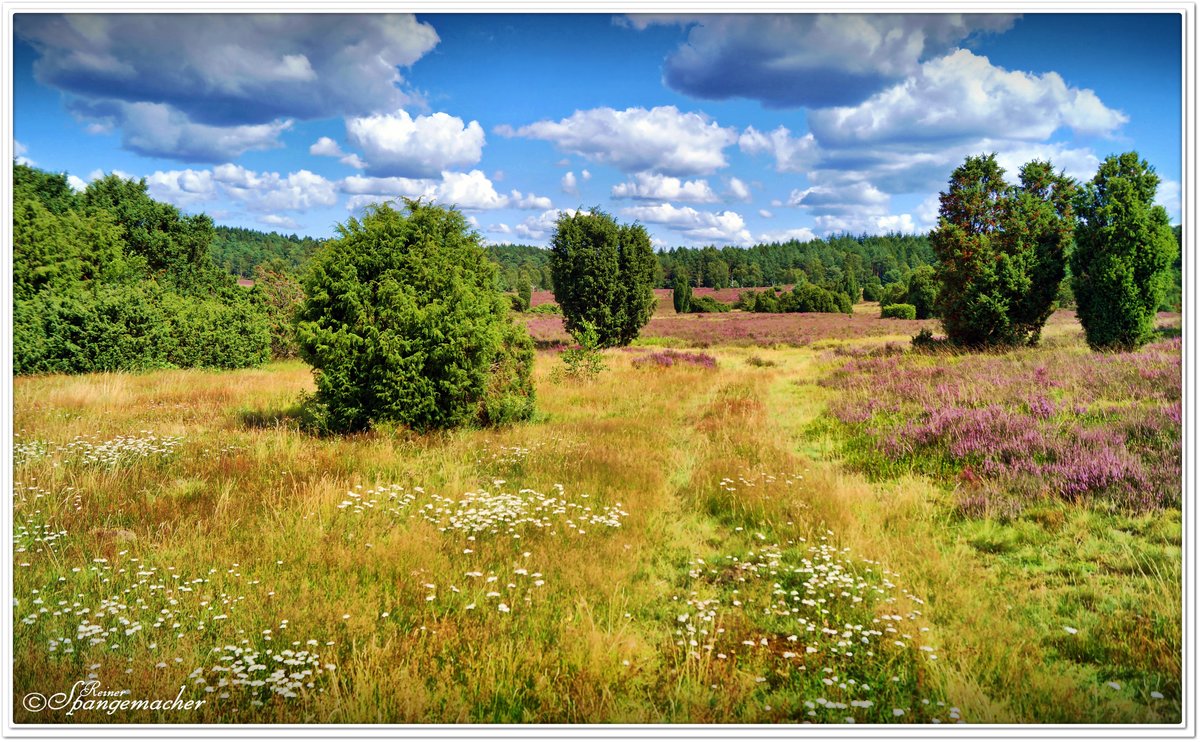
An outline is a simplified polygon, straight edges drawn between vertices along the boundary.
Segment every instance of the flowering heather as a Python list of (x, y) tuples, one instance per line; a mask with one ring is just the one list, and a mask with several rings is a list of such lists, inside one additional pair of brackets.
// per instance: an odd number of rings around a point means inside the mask
[(632, 361), (632, 365), (637, 368), (650, 367), (671, 367), (677, 365), (689, 365), (712, 369), (717, 367), (716, 359), (712, 356), (705, 353), (696, 353), (682, 352), (669, 349), (663, 351), (650, 353)]
[(1061, 338), (1039, 349), (1023, 349), (1004, 354), (867, 356), (837, 361), (840, 365), (823, 383), (844, 392), (831, 406), (832, 415), (852, 431), (851, 458), (873, 470), (912, 465), (931, 475), (956, 474), (966, 511), (977, 512), (985, 501), (1058, 497), (1074, 501), (1102, 495), (1137, 510), (1179, 506), (1181, 493), (1181, 346), (1179, 338), (1160, 341), (1131, 354), (1088, 353), (1076, 338)]
[(555, 303), (555, 298), (553, 292), (549, 290), (539, 290), (531, 292), (530, 305), (532, 307), (547, 304)]

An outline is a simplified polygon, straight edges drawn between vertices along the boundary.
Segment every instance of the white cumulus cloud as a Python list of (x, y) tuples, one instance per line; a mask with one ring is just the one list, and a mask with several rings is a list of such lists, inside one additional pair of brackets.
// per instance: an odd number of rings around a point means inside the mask
[(552, 208), (553, 204), (550, 198), (529, 193), (524, 194), (517, 190), (512, 190), (509, 197), (508, 205), (514, 208), (523, 209), (540, 209), (544, 210)]
[(691, 207), (679, 207), (666, 203), (662, 204), (629, 207), (622, 210), (625, 215), (643, 222), (663, 225), (696, 242), (714, 242), (747, 244), (753, 241), (741, 215), (729, 209), (718, 213), (697, 210)]
[(572, 116), (556, 121), (545, 120), (517, 128), (504, 125), (495, 130), (503, 136), (517, 136), (553, 142), (562, 151), (584, 157), (592, 161), (611, 165), (625, 172), (651, 171), (678, 176), (708, 174), (727, 165), (723, 150), (737, 139), (736, 131), (722, 127), (701, 113), (680, 111), (672, 105), (648, 109), (638, 107), (620, 110), (604, 107), (575, 112)]
[(120, 128), (123, 147), (140, 154), (192, 162), (223, 162), (250, 150), (276, 146), (278, 135), (291, 121), (366, 114), (396, 109), (419, 99), (408, 91), (400, 71), (431, 51), (439, 40), (432, 26), (408, 14), (373, 15), (347, 14), (22, 13), (14, 18), (14, 33), (35, 49), (34, 78), (68, 95), (70, 110), (88, 123), (87, 130), (102, 132)]
[(315, 156), (341, 157), (345, 154), (341, 149), (340, 145), (330, 137), (322, 136), (309, 147), (309, 153)]
[(293, 125), (292, 120), (276, 120), (262, 124), (217, 125), (195, 122), (173, 105), (162, 103), (109, 101), (95, 102), (76, 100), (68, 104), (70, 111), (83, 118), (98, 117), (120, 129), (122, 146), (126, 149), (142, 155), (193, 162), (216, 163), (235, 159), (246, 152), (281, 147), (279, 136)]
[(215, 200), (218, 196), (217, 183), (211, 170), (186, 170), (158, 171), (146, 176), (147, 192), (155, 199), (166, 201), (178, 207), (188, 207), (198, 203)]
[(17, 140), (13, 138), (14, 158), (16, 163), (28, 166), (34, 166), (36, 163), (32, 160), (24, 156), (28, 152), (27, 147)]
[(336, 184), (342, 192), (352, 196), (347, 202), (347, 208), (354, 211), (369, 203), (383, 202), (402, 198), (419, 198), (468, 211), (490, 210), (508, 207), (526, 209), (541, 208), (550, 204), (549, 199), (514, 190), (508, 195), (498, 193), (492, 181), (481, 171), (477, 169), (467, 172), (442, 171), (440, 178), (370, 177), (355, 175), (343, 179)]
[(804, 227), (760, 233), (756, 240), (761, 243), (784, 243), (793, 240), (800, 242), (808, 242), (816, 239), (816, 236), (810, 228)]
[(761, 132), (749, 125), (738, 138), (739, 149), (750, 155), (769, 154), (775, 161), (775, 169), (780, 172), (802, 172), (812, 166), (818, 159), (821, 150), (811, 132), (795, 138), (786, 127), (780, 126), (769, 133)]
[(699, 179), (686, 181), (679, 178), (655, 173), (639, 172), (632, 175), (632, 180), (614, 185), (611, 190), (611, 197), (618, 199), (629, 199), (663, 201), (680, 201), (698, 203), (706, 203), (715, 202), (719, 199), (705, 179)]
[(245, 205), (249, 210), (262, 212), (301, 211), (320, 206), (330, 206), (337, 202), (335, 183), (305, 169), (283, 175), (275, 172), (257, 172), (235, 164), (227, 163), (213, 168), (212, 176), (226, 194)]
[(347, 138), (352, 145), (362, 150), (364, 167), (369, 174), (380, 176), (430, 177), (444, 170), (476, 164), (481, 159), (485, 138), (482, 128), (476, 120), (464, 125), (463, 119), (441, 112), (413, 117), (403, 109), (392, 113), (350, 118), (346, 120)]
[(731, 199), (746, 202), (753, 200), (749, 186), (743, 181), (736, 177), (730, 177), (727, 182), (727, 194)]
[(549, 209), (540, 214), (528, 217), (520, 223), (515, 226), (514, 231), (520, 238), (536, 241), (543, 241), (549, 238), (555, 230), (557, 221), (563, 214), (571, 216), (577, 213), (577, 209)]
[(913, 76), (855, 106), (815, 110), (808, 115), (811, 128), (820, 144), (827, 147), (900, 141), (948, 141), (989, 137), (1019, 140), (1045, 140), (1062, 126), (1083, 134), (1110, 134), (1129, 119), (1124, 113), (1106, 107), (1092, 90), (1070, 87), (1055, 71), (1039, 75), (996, 67), (986, 58), (962, 49), (923, 64)]
[(281, 215), (273, 214), (268, 214), (258, 218), (258, 221), (263, 224), (274, 227), (281, 227), (289, 229), (299, 229), (299, 224), (293, 218)]

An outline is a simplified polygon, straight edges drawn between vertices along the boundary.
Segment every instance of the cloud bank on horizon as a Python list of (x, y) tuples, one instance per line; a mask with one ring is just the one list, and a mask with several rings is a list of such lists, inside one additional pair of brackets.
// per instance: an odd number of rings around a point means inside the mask
[(995, 151), (1010, 174), (1029, 159), (1048, 159), (1075, 178), (1088, 179), (1106, 154), (1136, 148), (1160, 169), (1160, 198), (1175, 221), (1180, 215), (1179, 106), (1149, 105), (1145, 96), (1178, 97), (1181, 53), (1168, 19), (1139, 17), (1145, 45), (1173, 44), (1138, 78), (1115, 52), (1108, 70), (1073, 62), (1082, 45), (1103, 43), (1104, 22), (1057, 21), (1072, 40), (1052, 49), (1038, 43), (1057, 22), (1002, 14), (872, 14), (551, 16), (17, 14), (13, 147), (19, 161), (70, 172), (76, 188), (105, 170), (145, 178), (152, 195), (190, 211), (204, 210), (226, 223), (329, 235), (334, 225), (368, 204), (407, 196), (459, 206), (494, 241), (546, 242), (558, 214), (595, 206), (647, 225), (659, 245), (748, 244), (850, 232), (925, 231), (936, 223), (937, 195), (954, 167), (970, 154)]

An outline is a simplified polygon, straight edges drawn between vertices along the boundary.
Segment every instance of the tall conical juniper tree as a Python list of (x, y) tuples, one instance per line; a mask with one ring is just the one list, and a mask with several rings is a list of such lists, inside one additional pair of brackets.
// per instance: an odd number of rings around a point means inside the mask
[(1072, 286), (1077, 304), (1077, 312), (1090, 346), (1098, 350), (1127, 350), (1139, 347), (1154, 337), (1156, 312), (1166, 289), (1169, 267), (1176, 254), (1177, 246), (1165, 209), (1154, 202), (1159, 179), (1152, 167), (1134, 151), (1107, 157), (1079, 197), (1079, 225), (1076, 236), (1077, 244), (1071, 260)]
[(1036, 344), (1045, 323), (1053, 309), (1053, 302), (1064, 275), (1066, 255), (1072, 239), (1074, 217), (1070, 207), (1075, 184), (1062, 174), (1055, 175), (1049, 162), (1032, 161), (1021, 169), (1021, 186), (1013, 187), (1004, 180), (1004, 172), (994, 154), (969, 157), (952, 174), (947, 192), (940, 194), (941, 209), (938, 227), (930, 235), (930, 243), (938, 259), (936, 311), (951, 342), (967, 347), (977, 347)]
[(640, 224), (618, 225), (614, 218), (596, 208), (588, 212), (564, 213), (559, 217), (552, 240), (549, 262), (553, 280), (555, 298), (562, 309), (566, 330), (574, 336), (589, 324), (596, 330), (601, 348), (629, 345), (650, 318), (656, 301), (652, 288), (656, 261), (648, 234)]
[(675, 278), (672, 295), (674, 308), (676, 312), (682, 314), (691, 312), (692, 298), (692, 290), (686, 273), (681, 271), (677, 271)]

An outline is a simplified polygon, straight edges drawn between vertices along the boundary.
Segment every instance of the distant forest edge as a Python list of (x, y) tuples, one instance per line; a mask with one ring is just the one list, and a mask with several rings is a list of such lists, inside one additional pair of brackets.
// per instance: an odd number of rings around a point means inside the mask
[(263, 232), (251, 229), (217, 225), (209, 252), (216, 265), (241, 278), (254, 279), (256, 268), (283, 273), (297, 273), (322, 244), (324, 240), (292, 234), (285, 235), (274, 232)]
[[(720, 289), (789, 285), (808, 282), (818, 286), (842, 286), (848, 265), (853, 271), (866, 300), (874, 300), (882, 287), (907, 283), (914, 271), (935, 261), (927, 235), (893, 233), (882, 235), (838, 235), (816, 240), (763, 243), (748, 247), (679, 247), (657, 252), (656, 288), (671, 289), (681, 274), (690, 286)], [(320, 239), (218, 226), (212, 250), (214, 261), (239, 277), (254, 278), (256, 266), (282, 273), (296, 273), (321, 244)], [(498, 279), (503, 290), (516, 292), (523, 274), (533, 290), (552, 290), (548, 249), (535, 246), (507, 243), (487, 245), (486, 252), (499, 269)], [(1172, 268), (1172, 282), (1162, 306), (1163, 311), (1179, 311), (1182, 301), (1181, 250)], [(1061, 300), (1070, 304), (1070, 291), (1065, 281)], [(1181, 225), (1173, 228), (1177, 242), (1181, 242)]]
[[(837, 235), (804, 241), (762, 243), (747, 247), (730, 246), (678, 247), (656, 252), (657, 262), (654, 285), (659, 288), (672, 288), (680, 277), (691, 286), (718, 289), (788, 285), (806, 282), (825, 287), (845, 286), (848, 270), (868, 301), (882, 294), (881, 287), (906, 283), (915, 270), (936, 262), (927, 235), (891, 233), (882, 235)], [(323, 239), (243, 228), (214, 225), (200, 233), (207, 239), (207, 254), (212, 265), (240, 278), (255, 279), (257, 269), (296, 277), (322, 244)], [(534, 290), (552, 290), (548, 248), (516, 244), (495, 244), (486, 246), (487, 255), (497, 264), (501, 289), (516, 292), (523, 276)], [(18, 164), (14, 171), (14, 193), (17, 201), (27, 194), (35, 196), (51, 213), (60, 213), (70, 204), (77, 206), (90, 202), (87, 193), (75, 194), (66, 183), (66, 174), (55, 174)], [(1172, 269), (1172, 284), (1161, 308), (1178, 311), (1182, 302), (1182, 249)], [(176, 213), (179, 219), (210, 219), (203, 215), (185, 217)], [(1174, 226), (1175, 238), (1181, 242), (1181, 226)], [(1069, 290), (1063, 289), (1062, 300), (1070, 304)], [(154, 203), (141, 187), (142, 199)]]

